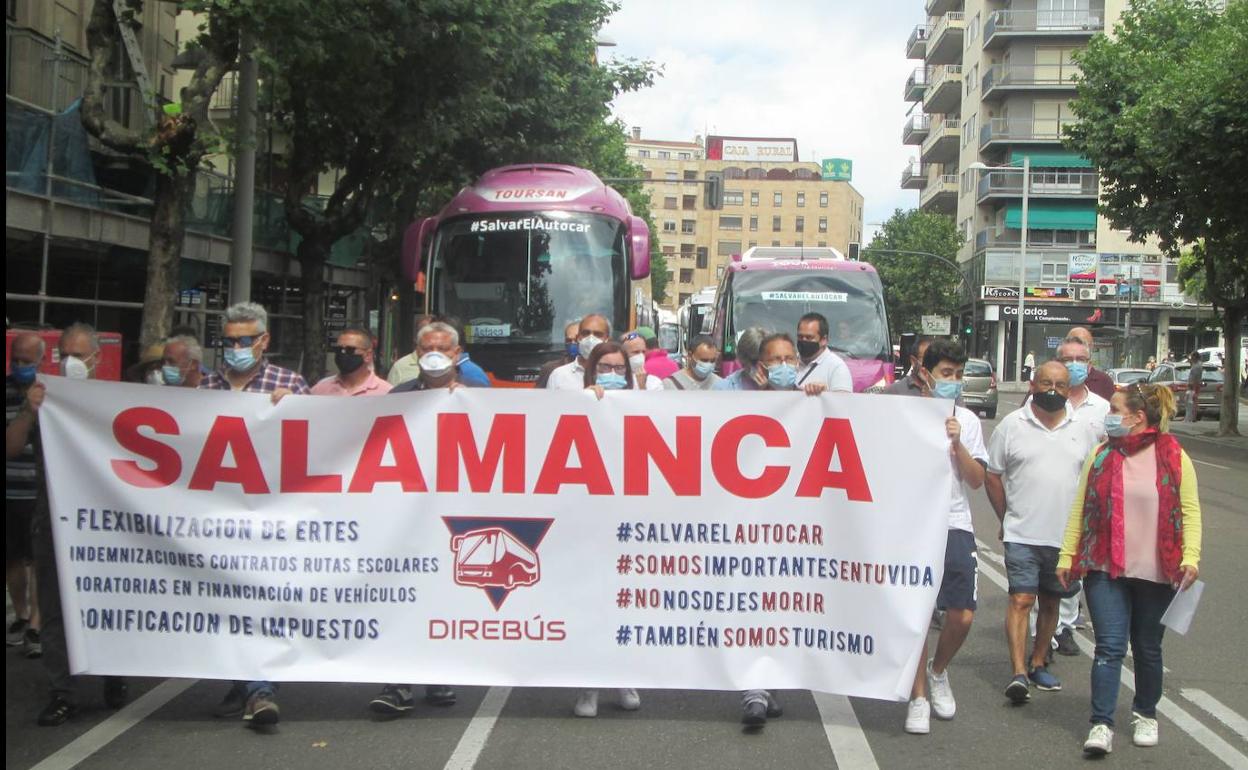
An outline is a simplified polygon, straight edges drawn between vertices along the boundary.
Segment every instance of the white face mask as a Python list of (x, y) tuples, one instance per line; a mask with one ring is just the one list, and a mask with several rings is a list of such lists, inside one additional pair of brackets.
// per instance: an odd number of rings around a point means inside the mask
[(432, 377), (439, 377), (445, 374), (451, 369), (453, 362), (450, 357), (438, 351), (431, 351), (422, 355), (419, 359), (419, 365), (422, 372)]
[(643, 370), (645, 363), (645, 358), (644, 354), (630, 355), (628, 359), (631, 369), (635, 372)]
[(587, 360), (595, 347), (604, 341), (603, 339), (592, 335), (581, 338), (578, 342), (578, 346), (581, 357)]
[(61, 361), (60, 366), (62, 374), (67, 378), (72, 379), (84, 380), (89, 378), (90, 374), (90, 370), (84, 360), (74, 356), (65, 356)]

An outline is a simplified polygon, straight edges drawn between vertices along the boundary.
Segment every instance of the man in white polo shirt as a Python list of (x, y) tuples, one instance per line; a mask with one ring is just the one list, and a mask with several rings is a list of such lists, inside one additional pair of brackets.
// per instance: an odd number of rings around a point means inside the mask
[[(1076, 420), (1066, 398), (1070, 389), (1070, 375), (1063, 363), (1049, 360), (1033, 371), (1030, 400), (1021, 408), (1004, 417), (993, 433), (989, 443), (986, 491), (1002, 526), (1010, 598), (1006, 620), (1006, 635), (1014, 674), (1004, 693), (1017, 704), (1030, 699), (1029, 684), (1046, 691), (1060, 691), (1061, 682), (1046, 668), (1046, 654), (1057, 625), (1060, 598), (1077, 595), (1080, 587), (1077, 583), (1063, 589), (1055, 574), (1058, 552), (1084, 460), (1098, 440), (1095, 431), (1086, 421)], [(1029, 613), (1039, 597), (1039, 609), (1036, 637), (1029, 664), (1025, 656)]]
[(578, 356), (572, 361), (556, 368), (551, 372), (546, 384), (546, 389), (565, 390), (584, 390), (584, 366), (595, 346), (610, 339), (610, 321), (602, 314), (590, 314), (581, 319), (577, 333)]
[(799, 387), (813, 383), (823, 383), (828, 391), (839, 392), (853, 392), (853, 381), (851, 372), (843, 360), (827, 347), (829, 330), (828, 321), (822, 314), (811, 312), (801, 317), (798, 324), (796, 345), (800, 360), (797, 381)]

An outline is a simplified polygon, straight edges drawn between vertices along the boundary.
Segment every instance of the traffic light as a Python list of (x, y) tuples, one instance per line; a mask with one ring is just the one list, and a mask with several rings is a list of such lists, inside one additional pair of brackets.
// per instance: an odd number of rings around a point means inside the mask
[(964, 323), (964, 333), (968, 336), (972, 336), (974, 329), (973, 324), (969, 320)]
[(704, 186), (704, 208), (708, 210), (721, 210), (723, 206), (724, 191), (723, 188), (723, 172), (713, 171), (706, 172), (706, 182)]

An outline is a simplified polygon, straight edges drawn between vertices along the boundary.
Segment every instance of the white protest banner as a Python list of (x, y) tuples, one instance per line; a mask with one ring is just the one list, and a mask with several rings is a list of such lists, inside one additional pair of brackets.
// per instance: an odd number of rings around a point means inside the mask
[(576, 393), (456, 390), (357, 398), (289, 396), (274, 407), (266, 396), (49, 378), (40, 417), (69, 650), (75, 673), (288, 681), (433, 682), (474, 685), (696, 688), (803, 688), (894, 700), (907, 696), (940, 581), (952, 476), (941, 401), (854, 394), (736, 393)]

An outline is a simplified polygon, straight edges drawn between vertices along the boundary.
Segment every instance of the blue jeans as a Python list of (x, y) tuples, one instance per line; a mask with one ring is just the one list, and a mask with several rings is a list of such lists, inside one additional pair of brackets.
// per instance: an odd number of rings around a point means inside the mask
[(1162, 695), (1163, 676), (1162, 647), (1163, 627), (1160, 621), (1175, 593), (1171, 585), (1133, 578), (1111, 579), (1106, 572), (1092, 571), (1085, 576), (1084, 585), (1095, 636), (1095, 653), (1091, 676), (1091, 723), (1113, 726), (1121, 678), (1121, 670), (1129, 639), (1134, 660), (1136, 693), (1132, 707), (1134, 712), (1149, 718), (1155, 718), (1156, 706)]
[(246, 695), (249, 698), (259, 692), (265, 692), (271, 695), (276, 692), (276, 687), (273, 683), (266, 681), (252, 681), (244, 683)]

